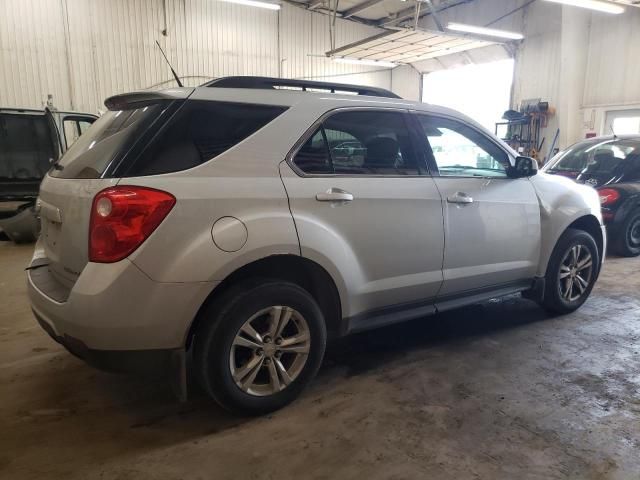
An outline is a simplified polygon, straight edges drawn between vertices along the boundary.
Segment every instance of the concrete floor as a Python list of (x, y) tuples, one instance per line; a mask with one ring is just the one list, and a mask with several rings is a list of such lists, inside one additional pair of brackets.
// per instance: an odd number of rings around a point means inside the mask
[(590, 300), (574, 315), (550, 319), (533, 303), (514, 297), (352, 337), (332, 347), (317, 380), (295, 404), (263, 419), (242, 419), (229, 416), (201, 394), (185, 404), (176, 404), (167, 385), (97, 372), (65, 352), (38, 328), (26, 303), (23, 270), (33, 247), (0, 243), (0, 479), (28, 479), (261, 479), (318, 478), (387, 479), (640, 478), (640, 259), (610, 258)]

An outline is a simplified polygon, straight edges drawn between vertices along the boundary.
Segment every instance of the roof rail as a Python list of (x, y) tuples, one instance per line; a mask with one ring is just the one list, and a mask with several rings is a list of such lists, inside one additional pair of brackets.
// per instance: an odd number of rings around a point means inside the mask
[(316, 91), (325, 91), (333, 93), (345, 93), (380, 97), (395, 98), (402, 98), (392, 92), (385, 89), (365, 86), (306, 80), (251, 76), (230, 76), (216, 79), (203, 84), (204, 87), (227, 88), (264, 89), (299, 89), (303, 91), (311, 90)]

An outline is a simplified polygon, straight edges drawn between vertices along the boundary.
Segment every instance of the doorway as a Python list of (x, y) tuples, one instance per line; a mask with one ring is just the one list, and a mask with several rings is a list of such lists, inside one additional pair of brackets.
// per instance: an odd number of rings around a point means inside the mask
[(514, 59), (507, 59), (481, 64), (474, 64), (452, 69), (442, 70), (423, 75), (423, 102), (452, 108), (465, 114), (478, 122), (490, 131), (494, 131), (495, 123), (500, 120), (505, 111), (509, 109), (514, 68)]

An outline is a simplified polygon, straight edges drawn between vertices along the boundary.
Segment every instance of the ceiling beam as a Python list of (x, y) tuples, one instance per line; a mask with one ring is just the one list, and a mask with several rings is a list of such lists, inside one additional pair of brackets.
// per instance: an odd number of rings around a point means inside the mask
[(384, 0), (367, 0), (350, 8), (341, 12), (342, 18), (349, 18), (362, 11), (369, 8), (382, 2)]
[[(416, 8), (411, 7), (397, 12), (391, 16), (381, 18), (376, 21), (376, 24), (381, 27), (389, 27), (396, 26), (407, 20), (415, 18)], [(435, 8), (434, 12), (438, 13), (453, 7), (464, 4), (469, 3), (474, 0), (442, 0)], [(432, 14), (431, 9), (424, 9), (419, 14), (419, 18)]]

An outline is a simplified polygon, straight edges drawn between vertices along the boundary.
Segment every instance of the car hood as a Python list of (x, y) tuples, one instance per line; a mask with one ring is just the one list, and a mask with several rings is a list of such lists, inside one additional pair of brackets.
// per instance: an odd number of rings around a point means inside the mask
[(610, 173), (582, 173), (578, 170), (573, 171), (546, 171), (545, 173), (571, 179), (579, 183), (588, 185), (592, 187), (601, 187), (615, 182), (618, 177)]

